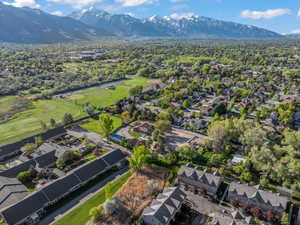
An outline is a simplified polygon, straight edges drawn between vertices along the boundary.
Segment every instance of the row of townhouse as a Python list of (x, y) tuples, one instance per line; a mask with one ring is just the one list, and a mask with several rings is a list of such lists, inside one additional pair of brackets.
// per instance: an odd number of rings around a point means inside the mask
[(0, 146), (0, 161), (2, 161), (10, 158), (14, 156), (22, 153), (22, 150), (23, 146), (29, 143), (34, 143), (36, 137), (40, 137), (44, 140), (48, 140), (48, 139), (60, 137), (66, 133), (66, 129), (62, 127), (58, 127), (47, 131), (43, 133), (29, 137), (20, 141), (11, 144)]
[[(145, 224), (150, 225), (169, 225), (174, 220), (175, 216), (181, 209), (182, 204), (186, 201), (187, 196), (183, 189), (187, 189), (196, 192), (198, 191), (204, 193), (213, 198), (217, 198), (217, 194), (223, 181), (222, 177), (216, 173), (202, 170), (199, 168), (193, 167), (189, 165), (183, 165), (178, 172), (178, 180), (179, 186), (175, 187), (167, 188), (153, 200), (149, 207), (145, 208), (142, 215), (142, 218)], [(241, 207), (243, 205), (248, 205), (252, 207), (256, 207), (261, 209), (261, 211), (266, 213), (272, 211), (277, 218), (280, 218), (287, 209), (288, 203), (288, 198), (269, 191), (263, 190), (258, 186), (250, 186), (246, 184), (233, 183), (229, 184), (228, 193), (226, 197), (228, 201), (238, 201)], [(254, 220), (252, 216), (243, 216), (237, 209), (234, 212), (226, 213), (215, 212), (211, 221), (211, 225), (248, 225), (255, 224)]]
[(8, 225), (30, 224), (34, 224), (39, 221), (40, 217), (44, 213), (46, 208), (52, 205), (58, 201), (97, 177), (113, 167), (117, 166), (122, 167), (126, 158), (126, 154), (119, 150), (115, 150), (93, 161), (87, 163), (78, 168), (77, 168), (66, 175), (58, 179), (47, 185), (38, 191), (28, 196), (22, 200), (14, 204), (0, 210), (1, 215)]
[[(237, 202), (239, 206), (248, 205), (260, 208), (264, 212), (272, 211), (276, 213), (281, 216), (287, 209), (288, 203), (288, 198), (277, 193), (271, 192), (272, 191), (263, 190), (259, 185), (255, 186), (251, 186), (247, 184), (233, 182), (229, 184), (228, 193), (226, 199), (231, 202), (233, 201)], [(217, 197), (216, 195), (223, 180), (222, 177), (215, 173), (204, 171), (198, 168), (195, 168), (189, 165), (181, 167), (178, 173), (178, 180), (179, 184), (183, 185), (188, 188), (195, 190), (205, 191), (209, 195), (215, 198)]]

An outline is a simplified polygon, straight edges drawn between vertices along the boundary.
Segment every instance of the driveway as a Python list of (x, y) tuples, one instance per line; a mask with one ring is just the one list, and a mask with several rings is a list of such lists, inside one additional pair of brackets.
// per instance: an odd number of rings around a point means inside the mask
[(87, 200), (92, 196), (101, 191), (104, 186), (108, 183), (112, 181), (121, 175), (125, 174), (128, 170), (128, 168), (125, 168), (121, 170), (106, 178), (88, 190), (69, 202), (65, 205), (46, 217), (39, 222), (38, 225), (47, 225), (52, 224), (57, 220), (62, 217), (66, 214), (71, 211), (75, 208), (81, 203)]

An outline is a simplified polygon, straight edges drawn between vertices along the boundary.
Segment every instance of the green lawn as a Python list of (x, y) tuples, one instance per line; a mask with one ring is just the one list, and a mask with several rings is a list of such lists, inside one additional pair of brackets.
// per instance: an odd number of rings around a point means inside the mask
[[(88, 119), (86, 123), (84, 123), (81, 125), (80, 126), (85, 129), (99, 134), (103, 136), (103, 132), (102, 134), (99, 128), (99, 120), (92, 119)], [(113, 124), (114, 130), (115, 130), (122, 126), (122, 119), (119, 117), (114, 116), (110, 117), (113, 119)]]
[(75, 95), (69, 97), (80, 104), (85, 104), (83, 103), (89, 102), (95, 106), (106, 107), (114, 104), (118, 101), (129, 96), (129, 92), (130, 88), (135, 87), (133, 86), (140, 85), (146, 86), (150, 83), (148, 83), (149, 79), (141, 77), (133, 77), (132, 79), (124, 81), (122, 85), (118, 86), (113, 90), (109, 89), (100, 89), (94, 88), (76, 93)]
[(16, 98), (16, 96), (6, 96), (8, 97), (4, 97), (0, 98), (0, 114), (8, 112), (13, 106), (13, 104)]
[[(52, 118), (60, 123), (65, 113), (71, 113), (75, 119), (84, 115), (82, 104), (89, 102), (98, 106), (105, 107), (114, 104), (119, 100), (123, 98), (128, 97), (130, 88), (136, 85), (148, 85), (148, 79), (146, 78), (134, 76), (132, 79), (124, 81), (121, 86), (117, 86), (115, 90), (103, 89), (99, 89), (95, 88), (80, 92), (69, 99), (37, 100), (33, 102), (34, 108), (26, 110), (17, 114), (10, 120), (0, 124), (0, 146), (18, 141), (25, 138), (36, 134), (42, 132), (41, 121), (49, 124), (49, 120)], [(9, 110), (10, 104), (16, 97), (10, 96), (8, 97), (0, 98), (0, 110)], [(89, 130), (99, 133), (96, 128), (96, 122), (92, 122), (83, 126), (83, 127)], [(115, 126), (116, 128), (120, 126), (120, 119), (115, 119)]]
[[(105, 194), (104, 190), (103, 190), (98, 193), (77, 207), (59, 220), (52, 225), (65, 225), (69, 224), (76, 225), (83, 225), (87, 223), (91, 218), (89, 215), (89, 211), (94, 207), (98, 206), (104, 203), (106, 199), (105, 198)], [(116, 193), (129, 178), (131, 175), (130, 171), (124, 175), (119, 178), (112, 183), (112, 193)]]
[(84, 115), (84, 113), (81, 106), (75, 105), (73, 102), (60, 99), (54, 99), (52, 100), (40, 100), (33, 102), (34, 108), (17, 114), (10, 120), (6, 122), (0, 124), (0, 145), (2, 145), (14, 142), (35, 134), (41, 132), (42, 132), (41, 121), (49, 124), (49, 120), (52, 118), (59, 122), (61, 121), (63, 117), (66, 112), (72, 113), (73, 117), (77, 118)]

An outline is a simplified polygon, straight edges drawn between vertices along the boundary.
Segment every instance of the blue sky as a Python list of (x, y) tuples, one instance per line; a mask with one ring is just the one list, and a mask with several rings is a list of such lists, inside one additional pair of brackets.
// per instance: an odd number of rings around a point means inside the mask
[(20, 7), (26, 6), (34, 8), (39, 8), (50, 13), (58, 15), (67, 15), (73, 11), (94, 6), (112, 13), (129, 13), (139, 18), (149, 17), (155, 15), (166, 16), (173, 15), (173, 18), (185, 16), (189, 16), (194, 14), (202, 16), (206, 16), (219, 19), (254, 25), (275, 31), (281, 33), (300, 33), (300, 0), (6, 0), (5, 3)]

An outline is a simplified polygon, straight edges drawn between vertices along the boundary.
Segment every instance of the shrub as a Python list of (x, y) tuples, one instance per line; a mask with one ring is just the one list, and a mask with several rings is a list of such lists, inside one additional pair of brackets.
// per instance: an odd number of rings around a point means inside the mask
[(21, 182), (23, 183), (30, 182), (32, 179), (32, 172), (30, 171), (23, 171), (25, 172), (21, 172), (17, 175), (17, 179)]
[(111, 215), (116, 212), (122, 207), (122, 203), (120, 199), (116, 198), (114, 198), (110, 200), (106, 200), (106, 201), (103, 206), (104, 212), (107, 215)]
[(90, 208), (89, 215), (92, 216), (94, 221), (99, 220), (102, 216), (102, 210), (97, 207), (93, 207), (91, 210)]

